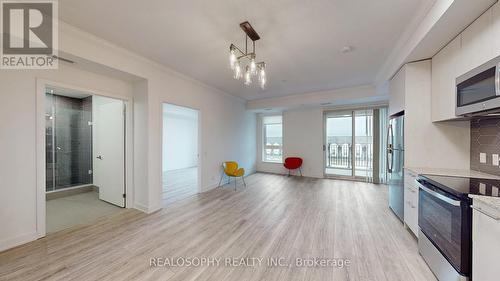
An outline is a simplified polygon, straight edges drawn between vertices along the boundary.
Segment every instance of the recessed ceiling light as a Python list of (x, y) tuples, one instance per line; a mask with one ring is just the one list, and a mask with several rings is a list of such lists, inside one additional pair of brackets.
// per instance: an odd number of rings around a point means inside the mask
[(353, 51), (354, 51), (355, 48), (352, 46), (344, 46), (341, 50), (341, 52), (345, 54), (345, 53), (349, 53)]

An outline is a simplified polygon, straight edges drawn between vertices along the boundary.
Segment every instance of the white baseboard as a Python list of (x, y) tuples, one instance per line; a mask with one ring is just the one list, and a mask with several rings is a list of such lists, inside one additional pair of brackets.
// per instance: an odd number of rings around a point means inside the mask
[(146, 206), (140, 203), (135, 203), (133, 208), (138, 210), (147, 214), (150, 214), (155, 212), (161, 209), (161, 206), (151, 207)]
[(218, 183), (211, 184), (207, 186), (203, 187), (202, 186), (201, 193), (203, 193), (209, 191), (218, 187), (219, 183), (217, 182)]
[(0, 252), (16, 247), (29, 242), (37, 240), (40, 236), (35, 232), (31, 233), (30, 233), (11, 238), (0, 241)]
[(287, 172), (280, 172), (276, 171), (260, 170), (255, 171), (258, 173), (270, 174), (281, 175), (286, 175), (289, 173)]
[[(279, 172), (267, 171), (263, 170), (259, 170), (255, 172), (260, 173), (267, 174), (282, 175), (287, 176), (288, 174), (288, 172), (282, 172), (284, 173)], [(303, 177), (312, 178), (323, 179), (325, 178), (324, 175), (315, 175), (303, 174)], [(300, 174), (298, 174), (294, 172), (294, 173), (291, 174), (291, 176), (300, 176)]]

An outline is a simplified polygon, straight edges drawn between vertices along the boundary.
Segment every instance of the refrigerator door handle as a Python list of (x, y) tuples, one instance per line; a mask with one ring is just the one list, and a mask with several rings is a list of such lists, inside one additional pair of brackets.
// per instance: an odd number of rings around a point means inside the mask
[[(387, 150), (387, 155), (386, 159), (387, 169), (389, 173), (392, 173), (393, 161), (393, 137), (392, 124), (389, 124), (389, 126), (387, 132), (387, 141), (388, 145)], [(389, 158), (391, 159), (389, 162)]]

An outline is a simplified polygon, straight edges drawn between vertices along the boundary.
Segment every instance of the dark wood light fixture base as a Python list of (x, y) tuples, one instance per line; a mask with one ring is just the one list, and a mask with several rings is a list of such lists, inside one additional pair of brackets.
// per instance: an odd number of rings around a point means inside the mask
[(240, 23), (240, 26), (242, 29), (246, 34), (252, 41), (256, 41), (260, 39), (260, 37), (248, 21), (244, 21), (246, 22)]

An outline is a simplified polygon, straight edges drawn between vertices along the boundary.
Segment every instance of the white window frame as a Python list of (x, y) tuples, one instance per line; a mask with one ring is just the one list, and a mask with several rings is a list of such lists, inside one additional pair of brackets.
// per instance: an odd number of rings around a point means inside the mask
[[(268, 115), (262, 117), (262, 162), (269, 163), (283, 163), (283, 120), (282, 115)], [(266, 126), (269, 125), (277, 125), (277, 124), (281, 125), (281, 134), (282, 142), (281, 146), (271, 145), (267, 145)], [(268, 160), (266, 157), (266, 149), (270, 149), (272, 150), (279, 149), (281, 153), (281, 157), (280, 160)], [(281, 122), (279, 123), (264, 123), (264, 119), (267, 117), (272, 117), (274, 116), (278, 117), (277, 116), (281, 117)]]

